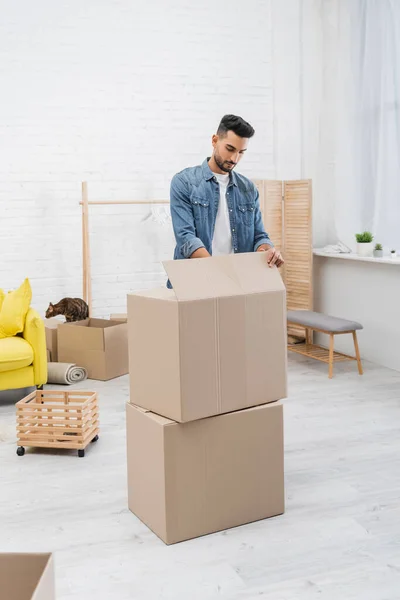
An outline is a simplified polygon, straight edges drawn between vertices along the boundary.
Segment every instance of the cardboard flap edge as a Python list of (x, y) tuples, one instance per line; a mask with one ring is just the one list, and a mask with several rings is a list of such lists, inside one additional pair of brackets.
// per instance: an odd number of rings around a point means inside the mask
[[(163, 261), (163, 265), (174, 289), (175, 294), (178, 300), (196, 300), (220, 297), (216, 287), (221, 290), (222, 280), (226, 282), (229, 286), (230, 293), (223, 292), (222, 295), (242, 295), (257, 292), (285, 291), (285, 285), (277, 268), (269, 268), (266, 262), (265, 252), (249, 252), (206, 258), (175, 260)], [(190, 285), (190, 278), (195, 278), (201, 275), (202, 288), (200, 293), (197, 285), (197, 293), (194, 293)], [(221, 284), (215, 285), (220, 278)]]

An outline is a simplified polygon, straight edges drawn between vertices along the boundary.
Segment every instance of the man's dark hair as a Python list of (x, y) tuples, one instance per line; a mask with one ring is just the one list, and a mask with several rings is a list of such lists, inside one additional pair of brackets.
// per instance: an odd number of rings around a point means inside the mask
[(223, 117), (218, 127), (217, 134), (223, 137), (226, 135), (228, 131), (232, 131), (240, 137), (245, 138), (250, 138), (254, 135), (255, 131), (253, 127), (247, 122), (239, 116), (228, 114)]

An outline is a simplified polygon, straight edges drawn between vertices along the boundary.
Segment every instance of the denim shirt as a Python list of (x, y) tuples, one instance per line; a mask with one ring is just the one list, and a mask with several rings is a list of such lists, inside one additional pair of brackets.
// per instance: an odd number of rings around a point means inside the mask
[[(203, 246), (212, 255), (212, 243), (219, 202), (219, 183), (208, 165), (208, 158), (201, 165), (184, 169), (173, 177), (170, 190), (170, 202), (173, 227), (176, 240), (176, 247), (174, 253), (174, 259), (187, 259), (197, 250)], [(232, 244), (234, 253), (243, 253), (256, 251), (260, 245), (265, 244), (273, 245), (264, 228), (259, 203), (259, 194), (257, 189), (251, 181), (242, 175), (230, 172), (226, 195), (232, 235)]]

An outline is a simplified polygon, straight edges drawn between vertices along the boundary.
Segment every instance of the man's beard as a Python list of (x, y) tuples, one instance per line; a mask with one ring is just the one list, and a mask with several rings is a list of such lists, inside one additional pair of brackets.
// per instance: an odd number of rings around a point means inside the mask
[(216, 151), (214, 151), (214, 158), (215, 162), (220, 170), (226, 173), (227, 173), (231, 172), (236, 165), (232, 163), (229, 163), (229, 161), (222, 161), (220, 157)]

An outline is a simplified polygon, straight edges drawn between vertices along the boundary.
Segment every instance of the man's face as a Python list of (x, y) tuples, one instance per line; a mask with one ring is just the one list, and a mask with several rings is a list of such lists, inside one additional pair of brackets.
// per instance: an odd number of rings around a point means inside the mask
[(228, 173), (232, 171), (241, 159), (244, 153), (246, 152), (249, 138), (244, 138), (237, 136), (233, 131), (229, 131), (223, 136), (214, 135), (212, 138), (212, 143), (214, 150), (214, 160), (221, 171)]

